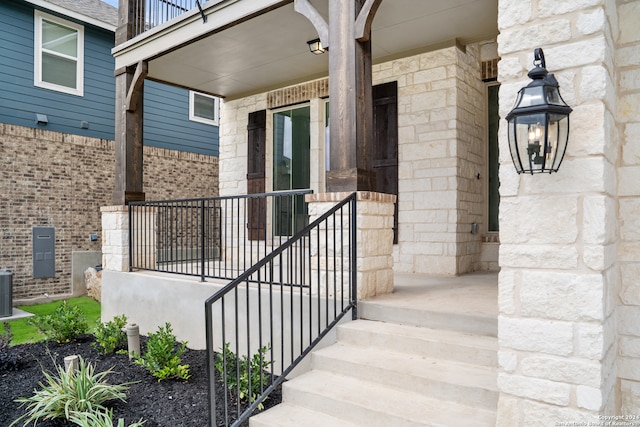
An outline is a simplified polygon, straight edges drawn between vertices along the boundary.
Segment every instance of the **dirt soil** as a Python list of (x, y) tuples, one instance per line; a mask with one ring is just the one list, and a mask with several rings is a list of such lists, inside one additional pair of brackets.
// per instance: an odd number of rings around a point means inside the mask
[[(112, 368), (112, 373), (107, 376), (107, 381), (112, 384), (132, 382), (127, 393), (127, 402), (109, 402), (114, 414), (114, 421), (124, 417), (126, 426), (142, 418), (147, 421), (143, 427), (205, 427), (209, 425), (208, 388), (208, 377), (206, 363), (206, 351), (187, 350), (181, 359), (183, 363), (189, 364), (191, 377), (188, 381), (176, 380), (159, 381), (143, 368), (130, 362), (127, 355), (102, 355), (92, 347), (93, 337), (87, 335), (76, 342), (65, 344), (51, 342), (21, 345), (17, 347), (25, 352), (18, 369), (9, 371), (0, 371), (0, 426), (6, 427), (25, 412), (14, 400), (20, 397), (29, 397), (43, 380), (42, 369), (55, 373), (54, 362), (64, 366), (64, 356), (79, 355), (96, 366), (96, 372), (101, 372)], [(224, 387), (216, 387), (216, 400), (218, 425), (224, 425), (221, 420), (224, 409)], [(37, 426), (46, 427), (73, 426), (74, 424), (60, 420), (38, 421)], [(276, 390), (265, 403), (265, 409), (273, 406), (281, 401), (280, 390)], [(235, 412), (235, 405), (231, 404), (231, 410)]]

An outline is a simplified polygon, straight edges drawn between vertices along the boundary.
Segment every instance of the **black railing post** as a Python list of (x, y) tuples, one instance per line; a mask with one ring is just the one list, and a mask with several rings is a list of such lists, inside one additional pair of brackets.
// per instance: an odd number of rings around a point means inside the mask
[(217, 427), (216, 418), (216, 396), (215, 373), (215, 366), (214, 362), (215, 352), (214, 353), (213, 325), (212, 304), (205, 302), (205, 322), (207, 354), (207, 371), (209, 382), (208, 392), (209, 396), (209, 413), (210, 427)]
[(133, 267), (132, 269), (133, 263), (133, 227), (132, 225), (133, 221), (133, 212), (132, 205), (130, 204), (128, 205), (129, 223), (128, 225), (129, 229), (129, 262), (128, 271), (131, 272), (133, 271)]
[(350, 220), (351, 234), (351, 239), (350, 246), (351, 244), (350, 265), (349, 264), (351, 279), (351, 299), (350, 303), (352, 304), (352, 319), (356, 321), (358, 317), (357, 308), (357, 302), (358, 298), (357, 293), (358, 289), (357, 284), (357, 218), (356, 193), (352, 193), (352, 200), (350, 204), (351, 208), (351, 216)]
[(201, 237), (200, 242), (201, 246), (200, 249), (201, 267), (200, 276), (201, 282), (205, 282), (205, 238), (206, 229), (205, 226), (205, 203), (206, 203), (205, 199), (202, 199), (200, 207), (200, 215), (201, 231), (200, 229)]

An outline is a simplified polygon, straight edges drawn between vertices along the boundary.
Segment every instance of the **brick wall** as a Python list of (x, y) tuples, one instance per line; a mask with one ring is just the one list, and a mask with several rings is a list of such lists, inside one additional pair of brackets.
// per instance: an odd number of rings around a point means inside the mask
[[(114, 141), (84, 137), (4, 124), (0, 124), (0, 192), (2, 196), (0, 204), (0, 268), (13, 270), (14, 299), (18, 300), (41, 297), (45, 293), (50, 295), (71, 293), (71, 256), (74, 251), (101, 251), (101, 241), (90, 242), (90, 234), (101, 236), (101, 220), (100, 207), (112, 204), (111, 198), (114, 186)], [(217, 172), (218, 158), (208, 156), (149, 147), (145, 147), (145, 165), (144, 186), (147, 200), (160, 199), (216, 196), (218, 189)], [(55, 278), (32, 279), (32, 226), (55, 226), (56, 240)]]

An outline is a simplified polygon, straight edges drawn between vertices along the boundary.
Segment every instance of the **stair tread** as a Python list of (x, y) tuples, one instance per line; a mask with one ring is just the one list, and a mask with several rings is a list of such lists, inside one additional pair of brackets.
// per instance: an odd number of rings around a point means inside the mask
[(459, 331), (488, 336), (497, 336), (497, 316), (492, 314), (473, 312), (439, 310), (397, 305), (393, 306), (372, 301), (364, 301), (358, 304), (359, 318), (369, 320), (385, 321), (400, 324)]
[(250, 418), (250, 427), (259, 427), (263, 426), (276, 427), (297, 427), (301, 426), (310, 427), (356, 427), (359, 425), (348, 422), (343, 419), (337, 418), (330, 415), (297, 405), (284, 402)]
[(362, 408), (371, 413), (373, 418), (362, 421), (368, 425), (373, 425), (372, 421), (379, 420), (377, 425), (381, 425), (392, 416), (406, 421), (405, 425), (420, 425), (449, 426), (455, 419), (455, 425), (460, 426), (468, 425), (473, 426), (495, 425), (495, 411), (483, 408), (472, 407), (459, 403), (424, 396), (411, 391), (397, 389), (381, 385), (374, 382), (334, 374), (327, 371), (313, 370), (284, 384), (286, 399), (298, 404), (304, 393), (311, 393), (315, 396), (313, 404), (322, 405), (321, 395), (338, 405), (355, 406)]
[(463, 332), (451, 330), (437, 329), (421, 326), (392, 323), (383, 321), (367, 320), (360, 319), (355, 321), (345, 323), (339, 326), (339, 329), (345, 329), (370, 332), (426, 340), (434, 340), (454, 344), (462, 344), (474, 347), (498, 351), (498, 341), (496, 337)]
[(334, 361), (341, 360), (345, 363), (368, 366), (393, 372), (397, 375), (408, 375), (419, 378), (424, 378), (469, 387), (478, 387), (486, 390), (497, 391), (497, 374), (495, 368), (454, 361), (415, 355), (399, 352), (361, 347), (339, 342), (331, 346), (316, 351), (312, 357), (318, 359), (327, 358)]

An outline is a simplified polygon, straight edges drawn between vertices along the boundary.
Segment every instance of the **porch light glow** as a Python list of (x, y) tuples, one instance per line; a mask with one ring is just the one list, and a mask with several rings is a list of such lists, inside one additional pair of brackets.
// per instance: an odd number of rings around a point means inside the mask
[(518, 173), (546, 173), (557, 172), (565, 154), (569, 133), (569, 116), (572, 110), (563, 100), (559, 91), (559, 85), (553, 74), (548, 74), (542, 49), (536, 48), (534, 54), (534, 68), (527, 75), (533, 80), (519, 91), (515, 106), (507, 116), (509, 147), (514, 165)]
[(307, 43), (311, 52), (317, 55), (324, 53), (327, 49), (323, 48), (322, 44), (319, 38), (313, 40), (307, 41)]

